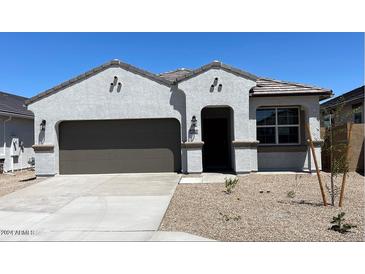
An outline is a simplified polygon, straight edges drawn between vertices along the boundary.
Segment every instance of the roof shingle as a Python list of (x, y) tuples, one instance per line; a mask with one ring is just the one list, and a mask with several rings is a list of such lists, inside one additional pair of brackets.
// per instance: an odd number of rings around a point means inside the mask
[(364, 85), (362, 86), (336, 97), (321, 104), (321, 108), (328, 108), (335, 107), (336, 105), (348, 102), (354, 102), (352, 103), (358, 102), (362, 102), (364, 101), (365, 87)]
[(332, 90), (318, 87), (314, 86), (296, 83), (265, 78), (259, 78), (256, 82), (256, 86), (252, 88), (250, 92), (252, 97), (259, 96), (276, 96), (281, 95), (279, 96), (292, 95), (320, 95), (320, 98), (323, 99), (329, 98), (332, 94)]
[(169, 81), (173, 82), (182, 77), (190, 73), (191, 73), (192, 70), (183, 68), (180, 68), (173, 71), (163, 73), (159, 74), (159, 76)]
[(28, 98), (11, 94), (10, 93), (0, 92), (0, 112), (5, 112), (5, 113), (22, 115), (30, 117), (34, 116), (32, 112), (26, 109), (25, 102)]

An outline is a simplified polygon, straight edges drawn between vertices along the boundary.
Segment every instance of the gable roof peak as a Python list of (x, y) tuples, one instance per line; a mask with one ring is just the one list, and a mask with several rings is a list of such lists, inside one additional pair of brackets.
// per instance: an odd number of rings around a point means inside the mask
[(179, 77), (175, 80), (175, 83), (181, 82), (194, 77), (211, 69), (221, 69), (244, 78), (255, 81), (259, 78), (257, 76), (250, 73), (223, 63), (220, 61), (216, 60), (212, 61), (212, 62), (202, 66), (200, 68), (193, 70), (186, 74)]
[(127, 71), (134, 73), (167, 86), (171, 86), (172, 82), (157, 75), (129, 64), (123, 62), (118, 59), (113, 59), (105, 63), (84, 73), (73, 78), (58, 85), (39, 94), (34, 96), (25, 102), (26, 106), (36, 101), (38, 101), (55, 93), (74, 84), (78, 82), (86, 79), (102, 71), (111, 67), (116, 66), (122, 68)]

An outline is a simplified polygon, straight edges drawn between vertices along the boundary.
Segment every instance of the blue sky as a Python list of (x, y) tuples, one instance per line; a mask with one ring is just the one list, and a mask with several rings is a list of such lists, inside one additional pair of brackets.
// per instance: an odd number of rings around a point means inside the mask
[(188, 68), (196, 68), (214, 60), (218, 60), (260, 76), (289, 81), (311, 84), (332, 89), (338, 95), (364, 84), (364, 33), (358, 33), (0, 33), (0, 90), (28, 97), (34, 96), (38, 93), (113, 59), (118, 59), (154, 73), (158, 73), (172, 70), (183, 67)]

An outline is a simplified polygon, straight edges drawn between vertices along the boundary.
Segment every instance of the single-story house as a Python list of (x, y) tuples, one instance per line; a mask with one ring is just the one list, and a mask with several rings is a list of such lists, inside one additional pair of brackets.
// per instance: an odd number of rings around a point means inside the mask
[(328, 100), (320, 105), (321, 113), (322, 126), (327, 127), (330, 122), (331, 112), (337, 109), (341, 117), (339, 117), (340, 123), (352, 122), (355, 124), (362, 124), (365, 120), (364, 103), (365, 85), (362, 86), (345, 93), (341, 95)]
[(33, 166), (34, 153), (32, 146), (34, 143), (34, 128), (33, 113), (26, 109), (25, 102), (28, 98), (23, 97), (3, 92), (0, 92), (0, 166), (0, 170), (5, 172), (28, 168)]
[(183, 69), (159, 74), (154, 74), (118, 60), (113, 60), (31, 98), (27, 102), (28, 107), (35, 115), (35, 131), (36, 175), (104, 173), (154, 172), (170, 172), (199, 173), (205, 171), (231, 171), (237, 173), (246, 173), (264, 170), (279, 170), (310, 171), (315, 170), (314, 162), (308, 149), (304, 124), (308, 122), (314, 141), (316, 154), (320, 164), (320, 122), (319, 101), (331, 96), (332, 90), (306, 85), (263, 78), (216, 61), (194, 70)]
[[(329, 146), (332, 139), (334, 146), (337, 146), (338, 153), (345, 153), (346, 148), (345, 143), (349, 144), (349, 155), (352, 155), (348, 160), (348, 165), (349, 171), (357, 171), (363, 173), (364, 171), (364, 124), (365, 118), (364, 109), (365, 85), (359, 87), (327, 101), (320, 105), (321, 115), (321, 126), (322, 138), (326, 141), (325, 145)], [(324, 170), (330, 170), (331, 166), (331, 156), (330, 151), (322, 151), (322, 164)], [(332, 126), (332, 134), (328, 127)]]

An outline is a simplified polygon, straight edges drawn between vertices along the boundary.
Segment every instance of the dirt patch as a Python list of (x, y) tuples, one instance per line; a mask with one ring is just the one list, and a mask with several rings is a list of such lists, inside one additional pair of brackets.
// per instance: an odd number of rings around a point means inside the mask
[[(364, 177), (356, 173), (350, 173), (347, 182), (347, 188), (345, 194), (344, 206), (340, 208), (331, 206), (323, 207), (321, 201), (321, 196), (316, 176), (307, 174), (269, 175), (253, 174), (246, 176), (242, 176), (233, 193), (229, 195), (224, 193), (224, 184), (182, 184), (178, 186), (160, 227), (161, 230), (186, 232), (212, 239), (223, 241), (364, 241)], [(346, 221), (358, 226), (349, 233), (343, 234), (329, 230), (331, 218), (342, 211), (346, 213)], [(329, 174), (322, 173), (324, 181), (329, 182)], [(289, 191), (294, 191), (291, 199), (288, 195)], [(326, 200), (330, 201), (328, 193)]]
[(35, 172), (31, 170), (25, 170), (23, 171), (17, 171), (13, 173), (15, 174), (0, 174), (0, 196), (2, 196), (28, 186), (40, 181), (40, 179), (35, 177)]

